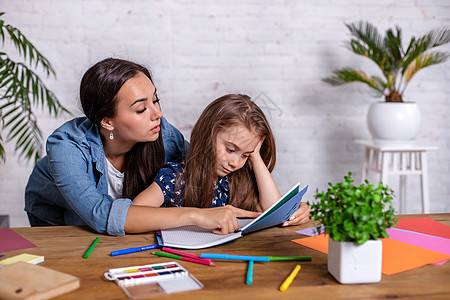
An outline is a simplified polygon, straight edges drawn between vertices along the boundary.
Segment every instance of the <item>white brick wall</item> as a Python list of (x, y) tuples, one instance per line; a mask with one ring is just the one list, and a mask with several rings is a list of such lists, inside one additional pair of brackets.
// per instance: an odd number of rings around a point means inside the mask
[[(446, 0), (424, 1), (343, 1), (339, 0), (281, 1), (224, 1), (190, 0), (176, 1), (38, 0), (0, 0), (0, 10), (5, 11), (4, 19), (21, 30), (51, 62), (56, 69), (58, 78), (45, 81), (66, 106), (79, 116), (78, 89), (81, 76), (89, 66), (101, 59), (111, 56), (134, 60), (150, 67), (155, 77), (166, 117), (188, 136), (194, 122), (204, 107), (212, 100), (226, 93), (239, 92), (255, 97), (262, 92), (277, 104), (282, 114), (273, 113), (270, 121), (277, 137), (278, 161), (274, 175), (282, 193), (297, 181), (311, 185), (306, 199), (312, 201), (316, 188), (325, 189), (328, 181), (339, 182), (348, 171), (354, 172), (356, 181), (361, 180), (362, 148), (353, 143), (353, 139), (370, 137), (364, 121), (369, 104), (375, 100), (368, 95), (366, 87), (357, 84), (333, 89), (321, 82), (320, 78), (329, 75), (332, 69), (349, 65), (365, 68), (373, 67), (371, 63), (353, 55), (342, 46), (349, 36), (343, 23), (364, 19), (376, 24), (382, 31), (397, 24), (401, 26), (406, 40), (412, 35), (420, 35), (436, 27), (450, 26), (450, 2)], [(448, 122), (450, 93), (450, 62), (421, 71), (413, 80), (406, 94), (406, 99), (419, 102), (424, 122), (417, 138), (440, 149), (429, 154), (431, 211), (436, 212), (450, 212), (450, 126)], [(28, 222), (23, 211), (23, 191), (32, 167), (14, 156), (13, 145), (8, 143), (7, 163), (0, 165), (0, 214), (9, 214), (11, 226), (27, 226)], [(413, 177), (408, 182), (408, 213), (420, 212), (420, 181)], [(46, 137), (68, 117), (54, 120), (43, 114), (39, 120)], [(397, 178), (391, 178), (395, 190)], [(448, 44), (441, 49), (450, 51)]]

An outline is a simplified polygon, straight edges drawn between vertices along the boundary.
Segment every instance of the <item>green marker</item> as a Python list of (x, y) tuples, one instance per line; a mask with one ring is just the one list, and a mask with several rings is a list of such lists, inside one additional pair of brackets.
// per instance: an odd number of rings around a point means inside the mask
[(101, 238), (97, 237), (92, 244), (88, 249), (84, 255), (83, 254), (83, 258), (87, 259), (100, 239)]
[(272, 261), (311, 261), (313, 257), (309, 256), (269, 256), (269, 260)]
[(150, 252), (153, 254), (158, 256), (167, 257), (169, 258), (181, 260), (181, 256), (167, 253), (159, 252)]

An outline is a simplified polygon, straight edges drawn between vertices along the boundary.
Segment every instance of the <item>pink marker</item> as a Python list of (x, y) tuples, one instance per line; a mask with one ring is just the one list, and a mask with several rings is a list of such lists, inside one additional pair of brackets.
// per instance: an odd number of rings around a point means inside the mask
[(209, 259), (202, 258), (199, 256), (193, 254), (187, 253), (177, 250), (165, 247), (162, 247), (162, 250), (169, 253), (175, 254), (181, 256), (187, 257), (195, 259), (203, 260), (203, 261), (211, 263), (212, 261), (213, 260)]

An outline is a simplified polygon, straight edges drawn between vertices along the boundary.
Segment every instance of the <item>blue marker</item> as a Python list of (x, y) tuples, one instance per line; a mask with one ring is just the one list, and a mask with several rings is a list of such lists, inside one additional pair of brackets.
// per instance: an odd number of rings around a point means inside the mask
[(235, 260), (255, 261), (265, 262), (269, 262), (270, 258), (269, 257), (255, 256), (245, 256), (233, 255), (221, 254), (207, 253), (203, 253), (199, 256), (202, 258), (216, 259)]
[(140, 247), (130, 248), (114, 251), (111, 252), (111, 256), (115, 256), (119, 255), (132, 253), (142, 251), (158, 248), (161, 247), (157, 244), (153, 244), (153, 245), (144, 246)]
[(248, 266), (246, 282), (247, 285), (251, 285), (252, 283), (253, 271), (253, 267), (254, 261), (250, 260)]

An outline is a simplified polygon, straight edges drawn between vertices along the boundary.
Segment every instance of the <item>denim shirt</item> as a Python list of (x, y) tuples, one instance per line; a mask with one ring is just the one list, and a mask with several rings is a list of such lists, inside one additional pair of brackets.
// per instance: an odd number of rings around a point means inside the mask
[[(33, 215), (54, 225), (89, 226), (99, 233), (105, 233), (116, 236), (125, 235), (124, 227), (128, 209), (133, 203), (131, 199), (124, 198), (114, 199), (108, 195), (108, 186), (107, 165), (100, 134), (98, 128), (85, 117), (79, 117), (65, 123), (49, 136), (46, 147), (47, 155), (38, 161), (33, 170), (25, 190), (25, 210)], [(172, 161), (182, 161), (187, 151), (188, 145), (180, 131), (162, 117), (160, 126), (165, 152), (165, 162)]]

